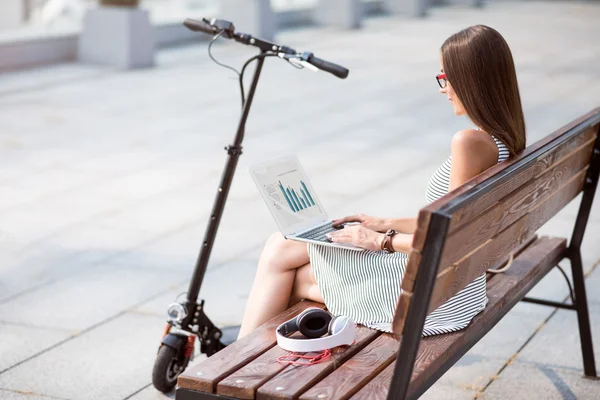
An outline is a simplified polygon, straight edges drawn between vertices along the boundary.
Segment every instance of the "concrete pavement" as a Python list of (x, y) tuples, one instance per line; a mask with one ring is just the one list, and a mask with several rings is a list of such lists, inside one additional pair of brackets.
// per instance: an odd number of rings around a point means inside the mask
[[(157, 68), (126, 73), (76, 64), (0, 75), (0, 256), (0, 399), (163, 399), (150, 385), (151, 371), (169, 303), (187, 287), (225, 158), (223, 147), (231, 142), (239, 109), (239, 94), (233, 74), (209, 61), (205, 44), (161, 51)], [(349, 67), (350, 77), (343, 81), (324, 73), (300, 72), (277, 60), (267, 61), (248, 125), (244, 149), (200, 297), (206, 299), (208, 315), (220, 324), (239, 323), (263, 242), (276, 227), (247, 172), (247, 165), (281, 154), (298, 154), (326, 208), (333, 215), (361, 212), (385, 216), (413, 215), (424, 203), (424, 189), (430, 175), (448, 155), (451, 134), (470, 125), (452, 114), (433, 77), (439, 69), (439, 45), (451, 34), (471, 24), (485, 23), (499, 30), (509, 42), (516, 61), (530, 144), (598, 105), (600, 49), (596, 43), (600, 6), (593, 3), (534, 2), (492, 2), (483, 9), (453, 6), (435, 8), (425, 20), (383, 17), (369, 19), (362, 30), (345, 32), (329, 29), (308, 28), (280, 33), (277, 41)], [(428, 399), (515, 398), (537, 399), (598, 398), (600, 383), (582, 378), (582, 364), (574, 313), (520, 303), (423, 397)], [(583, 246), (596, 358), (600, 360), (600, 247), (600, 202), (597, 198)], [(561, 275), (555, 270), (534, 290), (537, 296), (561, 300), (568, 292)], [(541, 230), (561, 237), (571, 235), (577, 200)], [(234, 44), (221, 44), (213, 49), (218, 60), (238, 66), (251, 52)]]

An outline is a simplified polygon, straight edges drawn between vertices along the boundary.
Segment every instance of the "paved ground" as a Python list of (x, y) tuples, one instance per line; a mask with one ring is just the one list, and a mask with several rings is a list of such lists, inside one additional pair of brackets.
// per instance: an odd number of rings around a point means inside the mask
[[(186, 289), (225, 157), (222, 147), (230, 142), (240, 104), (233, 74), (210, 63), (203, 44), (161, 52), (157, 69), (124, 73), (76, 64), (0, 76), (0, 255), (0, 399), (162, 399), (150, 385), (151, 370), (169, 302)], [(424, 190), (428, 177), (447, 155), (452, 134), (470, 124), (453, 116), (445, 98), (437, 94), (438, 48), (449, 34), (474, 23), (486, 23), (502, 31), (512, 47), (516, 61), (531, 143), (598, 104), (600, 48), (596, 42), (600, 5), (591, 3), (533, 2), (499, 2), (479, 11), (459, 6), (434, 9), (428, 19), (371, 18), (361, 31), (347, 32), (325, 29), (305, 29), (280, 34), (279, 41), (349, 66), (352, 74), (344, 82), (326, 74), (294, 70), (283, 63), (269, 59), (248, 126), (245, 146), (201, 296), (207, 300), (207, 313), (220, 324), (239, 323), (262, 244), (275, 227), (247, 172), (247, 165), (285, 152), (299, 155), (325, 205), (334, 216), (358, 211), (385, 216), (413, 215), (424, 203)], [(598, 398), (600, 382), (583, 379), (575, 314), (521, 303), (424, 396), (431, 399), (511, 398), (548, 399)], [(600, 201), (596, 201), (583, 248), (597, 356), (600, 360), (600, 279), (599, 264)], [(544, 227), (544, 232), (565, 236), (571, 234), (577, 201)], [(553, 272), (535, 290), (538, 296), (560, 300), (568, 293), (560, 275)], [(217, 58), (238, 65), (249, 52), (233, 44), (216, 47)]]

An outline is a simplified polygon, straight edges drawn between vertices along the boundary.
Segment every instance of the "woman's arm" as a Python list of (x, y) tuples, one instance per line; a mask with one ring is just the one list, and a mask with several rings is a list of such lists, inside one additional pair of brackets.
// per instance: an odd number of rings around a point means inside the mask
[[(394, 229), (399, 232), (392, 238), (392, 246), (396, 252), (409, 253), (417, 226), (417, 218), (387, 219), (368, 216), (361, 214), (334, 221), (334, 226), (346, 222), (360, 222), (360, 225), (348, 226), (327, 236), (334, 242), (350, 243), (369, 250), (380, 250), (382, 241), (386, 236), (382, 233), (390, 229)], [(449, 192), (497, 163), (498, 151), (494, 143), (490, 143), (491, 138), (486, 132), (475, 130), (463, 130), (455, 134), (452, 141), (452, 159)]]
[(393, 249), (397, 252), (409, 253), (412, 246), (413, 239), (415, 234), (409, 234), (397, 233), (392, 239), (392, 245)]
[[(348, 243), (369, 250), (377, 251), (381, 250), (381, 246), (386, 234), (372, 230), (361, 225), (354, 225), (352, 226), (347, 226), (343, 229), (329, 233), (327, 236), (332, 242)], [(408, 234), (399, 233), (394, 235), (392, 245), (395, 251), (408, 253), (412, 246), (413, 234)]]
[(396, 219), (375, 217), (363, 214), (359, 214), (357, 215), (353, 215), (332, 221), (332, 225), (337, 226), (347, 223), (359, 223), (364, 227), (374, 231), (384, 233), (390, 229), (394, 229), (398, 232), (411, 234), (415, 232), (417, 223), (417, 218), (404, 218)]
[(409, 234), (414, 234), (417, 228), (417, 218), (402, 218), (398, 219), (390, 219), (388, 225), (388, 229), (393, 229), (400, 233)]
[[(498, 156), (496, 146), (490, 146), (489, 140), (491, 139), (487, 133), (476, 130), (463, 130), (454, 135), (452, 142), (452, 160), (450, 178), (449, 191), (453, 190), (497, 163)], [(403, 233), (396, 234), (392, 240), (392, 245), (395, 251), (408, 253), (412, 247), (412, 243), (417, 226), (417, 218), (407, 219), (402, 219), (392, 220), (391, 228)]]

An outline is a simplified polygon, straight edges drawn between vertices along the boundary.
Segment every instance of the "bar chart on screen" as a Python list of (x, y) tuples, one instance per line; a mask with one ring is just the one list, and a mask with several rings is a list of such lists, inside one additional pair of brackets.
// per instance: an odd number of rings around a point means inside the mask
[(316, 206), (311, 194), (305, 183), (301, 179), (299, 189), (295, 189), (289, 186), (284, 187), (280, 180), (278, 183), (279, 187), (290, 209), (294, 212), (298, 212), (305, 209)]
[(268, 180), (262, 185), (272, 203), (271, 205), (289, 222), (299, 222), (320, 215), (322, 211), (305, 178), (296, 168), (290, 168), (272, 175), (266, 179)]
[(254, 177), (259, 188), (277, 222), (282, 226), (290, 226), (310, 220), (316, 217), (325, 217), (322, 207), (309, 181), (295, 159), (281, 161), (265, 167), (254, 169)]

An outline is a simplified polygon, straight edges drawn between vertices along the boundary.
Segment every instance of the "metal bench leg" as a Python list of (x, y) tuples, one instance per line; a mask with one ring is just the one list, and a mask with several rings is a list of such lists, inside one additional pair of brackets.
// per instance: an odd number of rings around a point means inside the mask
[(593, 345), (592, 340), (587, 299), (585, 286), (584, 275), (581, 253), (579, 249), (572, 249), (570, 257), (574, 284), (575, 298), (576, 301), (575, 306), (577, 312), (581, 345), (584, 368), (585, 375), (589, 377), (597, 377)]
[(585, 375), (591, 377), (597, 377), (590, 326), (583, 265), (581, 255), (581, 246), (586, 227), (600, 176), (600, 126), (598, 129), (593, 151), (591, 155), (590, 164), (583, 190), (583, 194), (568, 251), (568, 257), (571, 263), (577, 312)]

